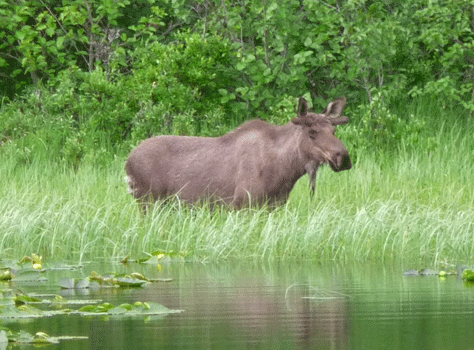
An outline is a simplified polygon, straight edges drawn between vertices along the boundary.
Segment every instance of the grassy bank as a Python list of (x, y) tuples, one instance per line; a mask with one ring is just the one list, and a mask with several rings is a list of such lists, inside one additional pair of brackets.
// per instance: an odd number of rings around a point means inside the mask
[(316, 196), (310, 198), (307, 176), (298, 182), (287, 205), (270, 211), (265, 208), (234, 211), (219, 208), (213, 212), (206, 208), (191, 208), (175, 203), (156, 207), (146, 218), (140, 214), (137, 205), (128, 193), (124, 180), (123, 159), (118, 159), (106, 166), (83, 165), (76, 169), (34, 161), (27, 165), (17, 164), (4, 153), (0, 167), (0, 233), (0, 250), (3, 256), (19, 257), (35, 252), (49, 258), (60, 259), (85, 260), (97, 257), (141, 257), (154, 250), (185, 252), (200, 259), (302, 259), (347, 261), (362, 260), (376, 261), (397, 259), (422, 260), (428, 265), (444, 259), (455, 262), (472, 261), (474, 246), (474, 187), (472, 176), (474, 170), (472, 136), (454, 131), (440, 130), (436, 148), (412, 150), (402, 147), (398, 150), (381, 156), (373, 153), (359, 154), (352, 170), (336, 174), (326, 167), (318, 175)]

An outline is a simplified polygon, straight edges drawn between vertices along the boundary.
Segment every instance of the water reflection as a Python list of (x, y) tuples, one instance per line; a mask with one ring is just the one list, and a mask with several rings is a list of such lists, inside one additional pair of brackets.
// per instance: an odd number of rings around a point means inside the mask
[(36, 320), (23, 324), (14, 321), (11, 328), (27, 330), (32, 333), (43, 331), (52, 335), (85, 335), (90, 338), (86, 341), (63, 342), (55, 347), (63, 349), (340, 349), (358, 349), (471, 348), (471, 335), (474, 328), (474, 289), (467, 287), (454, 277), (443, 280), (436, 277), (403, 277), (401, 267), (315, 265), (295, 263), (291, 264), (257, 265), (227, 263), (218, 265), (186, 264), (166, 265), (160, 270), (153, 266), (87, 265), (76, 277), (84, 277), (94, 270), (103, 273), (111, 271), (140, 272), (151, 278), (172, 278), (173, 282), (152, 284), (144, 288), (123, 290), (107, 289), (60, 292), (53, 280), (60, 278), (60, 274), (51, 274), (47, 276), (51, 282), (44, 288), (46, 292), (60, 293), (71, 299), (99, 299), (116, 305), (138, 301), (153, 301), (172, 309), (180, 309), (186, 312), (155, 318), (124, 318), (63, 316)]
[(243, 267), (215, 266), (190, 267), (181, 269), (175, 283), (157, 286), (138, 292), (136, 296), (142, 299), (160, 302), (172, 308), (183, 309), (187, 311), (178, 317), (169, 317), (169, 326), (173, 329), (178, 329), (181, 334), (180, 341), (186, 339), (190, 348), (204, 348), (227, 345), (231, 348), (260, 348), (264, 349), (289, 348), (302, 349), (319, 347), (324, 348), (347, 348), (349, 335), (347, 299), (319, 300), (303, 299), (311, 295), (307, 282), (291, 289), (291, 293), (287, 292), (288, 286), (304, 276), (300, 271), (290, 274), (280, 268)]

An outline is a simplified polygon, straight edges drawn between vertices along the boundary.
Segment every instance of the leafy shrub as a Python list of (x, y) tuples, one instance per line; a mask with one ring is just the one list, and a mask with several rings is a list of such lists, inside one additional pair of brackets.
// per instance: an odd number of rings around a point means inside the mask
[(351, 123), (337, 130), (346, 144), (351, 146), (354, 157), (357, 157), (357, 152), (362, 153), (367, 151), (382, 154), (386, 151), (396, 149), (402, 142), (406, 145), (415, 146), (418, 144), (420, 135), (425, 125), (425, 121), (411, 114), (403, 118), (393, 112), (389, 107), (390, 98), (383, 92), (375, 89), (372, 93), (372, 100), (368, 105), (364, 104), (359, 105), (351, 114)]

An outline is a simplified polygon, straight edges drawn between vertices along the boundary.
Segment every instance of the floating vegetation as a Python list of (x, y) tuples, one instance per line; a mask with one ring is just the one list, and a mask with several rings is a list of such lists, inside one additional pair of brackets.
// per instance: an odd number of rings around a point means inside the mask
[[(123, 304), (116, 306), (109, 303), (100, 303), (100, 300), (93, 301), (87, 300), (67, 300), (59, 295), (51, 299), (42, 299), (36, 296), (31, 296), (24, 293), (15, 295), (14, 293), (4, 292), (3, 297), (0, 301), (0, 320), (5, 322), (9, 320), (30, 319), (49, 317), (57, 315), (69, 315), (92, 316), (100, 315), (129, 316), (163, 316), (169, 314), (182, 312), (182, 310), (171, 310), (160, 304), (155, 302), (142, 302), (138, 301), (133, 304)], [(55, 310), (44, 310), (37, 307), (41, 305), (46, 306), (53, 304), (58, 308)], [(64, 305), (85, 305), (76, 310), (66, 307)]]
[(12, 275), (11, 281), (14, 282), (46, 282), (47, 278), (42, 274), (45, 272), (45, 269), (26, 268), (27, 269), (22, 269), (14, 272), (10, 271)]
[(449, 275), (462, 275), (462, 270), (460, 273), (459, 268), (458, 266), (457, 272), (453, 270), (449, 271), (444, 270), (424, 269), (419, 270), (413, 269), (408, 270), (403, 272), (404, 277), (405, 276), (438, 276), (441, 278), (447, 277)]
[(71, 314), (79, 314), (85, 316), (107, 315), (122, 316), (156, 316), (182, 312), (184, 310), (171, 310), (158, 303), (152, 302), (136, 302), (132, 305), (127, 303), (116, 306), (109, 303), (104, 303), (97, 305), (88, 305), (83, 307), (76, 311), (71, 312)]
[(2, 344), (11, 343), (15, 343), (25, 345), (34, 345), (38, 346), (50, 344), (56, 344), (63, 340), (79, 340), (88, 339), (88, 337), (82, 336), (62, 336), (54, 337), (47, 334), (43, 332), (38, 332), (34, 335), (22, 330), (15, 332), (7, 328), (3, 327), (0, 331), (0, 348)]
[(148, 283), (163, 282), (169, 282), (173, 279), (150, 279), (141, 274), (136, 272), (129, 274), (119, 274), (111, 273), (100, 275), (97, 272), (93, 271), (90, 276), (82, 279), (68, 278), (63, 278), (58, 282), (60, 287), (64, 289), (73, 289), (96, 288), (130, 288), (141, 287)]
[(20, 264), (26, 263), (27, 262), (31, 262), (34, 269), (42, 269), (43, 263), (43, 257), (38, 255), (34, 253), (30, 255), (32, 256), (26, 256), (21, 259)]
[(470, 266), (463, 265), (459, 266), (458, 267), (458, 274), (464, 281), (469, 282), (474, 282), (474, 267)]
[(119, 262), (123, 264), (134, 263), (155, 265), (161, 266), (162, 263), (181, 262), (179, 263), (191, 261), (189, 259), (190, 254), (187, 252), (177, 252), (172, 250), (167, 252), (159, 250), (149, 253), (145, 253), (147, 257), (136, 260), (131, 259), (129, 255), (128, 255)]
[(4, 269), (0, 274), (0, 281), (10, 281), (12, 278), (12, 274), (10, 270), (11, 269)]
[[(440, 272), (432, 269), (424, 269), (420, 270), (412, 269), (404, 272), (404, 276), (438, 276)], [(445, 273), (447, 272), (442, 271)]]
[(474, 282), (474, 271), (470, 269), (466, 269), (463, 271), (462, 278), (462, 279), (470, 282)]
[[(59, 315), (79, 317), (100, 316), (105, 319), (112, 317), (142, 317), (147, 321), (160, 319), (169, 314), (182, 312), (182, 310), (172, 310), (156, 302), (144, 302), (138, 301), (133, 304), (122, 304), (118, 306), (98, 300), (71, 300), (55, 294), (30, 294), (18, 289), (18, 285), (27, 287), (38, 286), (38, 282), (44, 282), (48, 281), (44, 273), (49, 270), (73, 270), (83, 267), (79, 265), (69, 265), (61, 264), (53, 267), (45, 266), (41, 256), (33, 254), (18, 261), (1, 261), (2, 265), (0, 269), (0, 282), (2, 286), (9, 286), (0, 290), (0, 320), (1, 324), (24, 322), (30, 320), (55, 316)], [(61, 279), (56, 283), (62, 290), (73, 290), (109, 288), (135, 288), (158, 282), (168, 282), (172, 279), (155, 279), (149, 278), (137, 272), (127, 274), (111, 273), (101, 275), (94, 271), (86, 278), (74, 278), (70, 277)], [(62, 340), (86, 339), (88, 337), (76, 337), (64, 336), (54, 337), (42, 332), (31, 334), (24, 331), (14, 332), (4, 327), (0, 327), (0, 349), (6, 349), (8, 343), (39, 345), (57, 343)]]
[(42, 256), (34, 253), (29, 256), (24, 256), (20, 261), (2, 261), (2, 267), (0, 267), (0, 282), (30, 283), (46, 282), (47, 278), (43, 274), (48, 270), (75, 270), (83, 267), (80, 265), (74, 265), (62, 264), (51, 266), (45, 266)]
[(88, 278), (79, 279), (75, 278), (64, 278), (58, 281), (59, 286), (63, 289), (80, 289), (89, 288), (90, 286), (90, 282)]

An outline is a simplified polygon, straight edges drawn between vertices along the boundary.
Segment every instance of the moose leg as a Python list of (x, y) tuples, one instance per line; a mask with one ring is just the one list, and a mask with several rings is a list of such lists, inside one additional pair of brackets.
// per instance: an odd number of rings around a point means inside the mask
[(249, 205), (250, 201), (250, 194), (245, 190), (241, 187), (237, 187), (235, 190), (233, 197), (232, 203), (232, 207), (239, 209), (243, 207), (245, 205)]
[(247, 206), (249, 207), (253, 205), (260, 205), (265, 202), (266, 198), (263, 192), (264, 184), (259, 182), (253, 183), (246, 181), (236, 187), (233, 197), (232, 206), (236, 208), (241, 208)]

